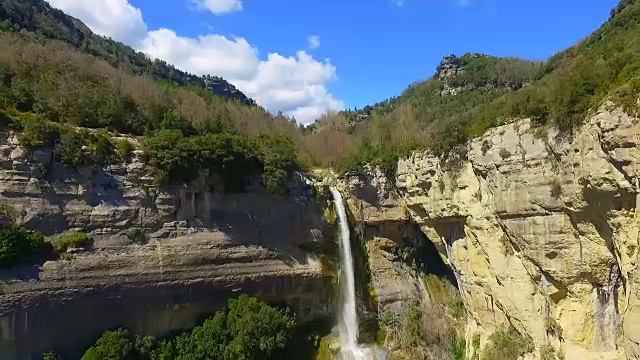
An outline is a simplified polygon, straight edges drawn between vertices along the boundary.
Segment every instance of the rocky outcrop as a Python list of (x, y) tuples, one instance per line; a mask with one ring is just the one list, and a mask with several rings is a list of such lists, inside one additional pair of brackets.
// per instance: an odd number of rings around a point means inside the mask
[[(637, 216), (640, 127), (636, 120), (620, 110), (602, 110), (571, 135), (561, 134), (554, 130), (535, 129), (527, 119), (496, 128), (470, 143), (456, 158), (445, 161), (424, 153), (417, 153), (399, 162), (395, 193), (397, 208), (407, 209), (404, 219), (382, 202), (369, 208), (360, 206), (365, 216), (379, 224), (395, 224), (406, 221), (416, 224), (427, 238), (435, 244), (442, 259), (453, 269), (468, 312), (467, 339), (480, 335), (480, 348), (484, 347), (490, 334), (504, 323), (510, 323), (520, 332), (529, 334), (538, 348), (550, 346), (568, 359), (630, 359), (640, 357), (640, 301), (637, 266), (639, 229)], [(374, 185), (377, 180), (366, 183), (384, 197), (390, 192)]]
[(74, 358), (104, 330), (121, 326), (141, 334), (166, 335), (169, 331), (193, 327), (204, 315), (213, 313), (235, 294), (251, 293), (273, 302), (285, 301), (296, 310), (301, 321), (329, 314), (325, 277), (319, 258), (327, 249), (332, 231), (324, 217), (325, 204), (315, 200), (313, 188), (298, 181), (290, 196), (273, 196), (259, 193), (221, 194), (211, 191), (213, 181), (203, 176), (199, 181), (170, 189), (159, 189), (147, 174), (138, 151), (128, 163), (104, 168), (69, 169), (52, 160), (50, 149), (27, 150), (21, 147), (13, 134), (5, 134), (0, 140), (0, 204), (4, 221), (14, 221), (49, 235), (70, 229), (84, 230), (95, 240), (89, 249), (65, 254), (57, 260), (0, 271), (0, 359), (25, 359), (51, 349)]

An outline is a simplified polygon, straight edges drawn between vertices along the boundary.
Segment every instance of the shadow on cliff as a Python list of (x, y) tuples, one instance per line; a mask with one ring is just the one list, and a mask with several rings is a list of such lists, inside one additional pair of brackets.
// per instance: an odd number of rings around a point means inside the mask
[(24, 281), (40, 280), (42, 268), (45, 262), (59, 258), (50, 243), (45, 243), (42, 247), (37, 255), (32, 258), (27, 260), (20, 264), (5, 268), (0, 268), (0, 282)]
[(326, 237), (330, 236), (328, 224), (323, 222), (323, 210), (320, 205), (309, 199), (304, 203), (296, 202), (292, 196), (267, 196), (244, 194), (231, 198), (219, 196), (212, 199), (209, 227), (224, 233), (233, 245), (258, 246), (264, 247), (274, 252), (278, 257), (289, 265), (304, 264), (308, 261), (306, 251), (311, 250), (321, 250), (321, 244)]
[[(23, 204), (28, 215), (23, 222), (29, 228), (39, 229), (42, 233), (48, 236), (67, 230), (70, 226), (91, 230), (89, 217), (82, 220), (81, 218), (69, 219), (67, 214), (70, 206), (79, 206), (73, 202), (80, 201), (93, 208), (100, 206), (118, 207), (128, 204), (124, 193), (118, 186), (119, 181), (115, 175), (102, 168), (93, 168), (82, 170), (74, 170), (55, 162), (50, 167), (49, 171), (39, 184), (41, 193), (38, 197), (41, 202), (36, 208), (33, 204)], [(40, 211), (32, 211), (39, 206)]]

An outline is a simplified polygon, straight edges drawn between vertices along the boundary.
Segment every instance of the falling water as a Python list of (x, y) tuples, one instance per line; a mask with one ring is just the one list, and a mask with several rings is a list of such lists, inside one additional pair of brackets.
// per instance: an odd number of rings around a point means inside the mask
[(355, 282), (352, 252), (351, 253), (350, 232), (343, 200), (340, 192), (333, 188), (330, 189), (334, 202), (337, 211), (340, 228), (340, 252), (342, 272), (341, 291), (342, 298), (341, 310), (339, 318), (338, 329), (340, 340), (340, 360), (382, 360), (386, 357), (383, 351), (371, 347), (359, 345), (357, 340), (358, 332), (358, 321), (356, 309)]

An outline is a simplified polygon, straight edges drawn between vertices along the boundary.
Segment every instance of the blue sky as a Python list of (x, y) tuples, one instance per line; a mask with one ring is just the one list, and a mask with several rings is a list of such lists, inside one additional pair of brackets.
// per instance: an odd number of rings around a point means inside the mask
[[(399, 0), (164, 0), (161, 7), (153, 0), (93, 0), (91, 6), (83, 5), (84, 0), (51, 0), (52, 4), (83, 20), (96, 32), (122, 40), (154, 57), (160, 57), (186, 70), (197, 73), (217, 72), (271, 110), (282, 110), (308, 122), (327, 109), (345, 107), (362, 107), (401, 93), (410, 83), (430, 77), (444, 55), (449, 53), (482, 52), (498, 56), (517, 56), (532, 59), (544, 59), (584, 38), (606, 20), (618, 0), (545, 0), (531, 1), (509, 0), (404, 0), (400, 6)], [(309, 36), (317, 36), (316, 49), (309, 46)]]

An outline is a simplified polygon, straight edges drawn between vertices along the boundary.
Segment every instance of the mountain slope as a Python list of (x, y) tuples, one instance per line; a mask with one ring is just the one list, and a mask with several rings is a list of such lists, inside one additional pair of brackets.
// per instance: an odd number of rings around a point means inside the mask
[[(467, 54), (461, 57), (447, 56), (438, 67), (435, 75), (426, 81), (414, 83), (401, 95), (357, 111), (346, 111), (315, 123), (308, 137), (313, 140), (343, 137), (348, 134), (353, 145), (340, 154), (332, 153), (329, 160), (343, 171), (356, 169), (368, 162), (384, 163), (390, 166), (395, 163), (394, 159), (412, 149), (426, 147), (438, 154), (445, 154), (474, 137), (481, 135), (490, 128), (507, 123), (519, 118), (533, 118), (538, 126), (554, 125), (569, 133), (608, 99), (632, 114), (639, 112), (638, 98), (640, 90), (640, 2), (636, 0), (622, 0), (611, 13), (611, 18), (583, 41), (541, 63), (512, 58), (498, 58), (477, 54)], [(326, 139), (325, 144), (333, 142)]]
[(135, 74), (148, 74), (156, 79), (168, 81), (180, 85), (193, 85), (208, 89), (222, 98), (235, 100), (247, 104), (255, 105), (255, 102), (222, 78), (215, 76), (207, 76), (201, 77), (184, 72), (161, 60), (149, 60), (147, 56), (119, 42), (93, 34), (90, 29), (79, 20), (68, 15), (61, 11), (50, 6), (45, 0), (0, 0), (0, 31), (15, 31), (24, 30), (35, 33), (49, 39), (60, 40), (70, 44), (84, 52), (105, 60), (115, 67), (129, 69)]

